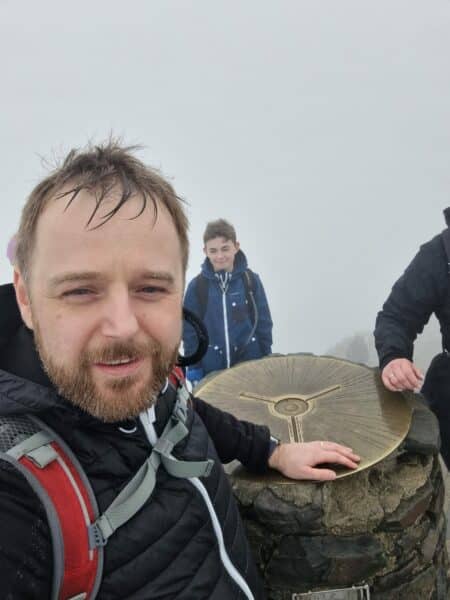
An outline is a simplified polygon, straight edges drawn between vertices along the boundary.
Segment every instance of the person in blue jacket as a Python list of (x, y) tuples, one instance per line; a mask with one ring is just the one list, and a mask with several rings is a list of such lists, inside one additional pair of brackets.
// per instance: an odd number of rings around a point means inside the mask
[[(271, 353), (273, 324), (265, 292), (259, 276), (248, 268), (247, 260), (236, 238), (235, 228), (223, 218), (208, 223), (203, 236), (205, 259), (200, 274), (188, 283), (183, 306), (197, 315), (203, 322), (207, 329), (209, 340), (208, 350), (202, 360), (188, 369), (187, 375), (193, 385), (210, 372), (229, 368), (242, 361), (261, 358)], [(190, 324), (185, 324), (183, 336), (184, 350), (185, 356), (193, 353), (198, 343), (196, 335)]]

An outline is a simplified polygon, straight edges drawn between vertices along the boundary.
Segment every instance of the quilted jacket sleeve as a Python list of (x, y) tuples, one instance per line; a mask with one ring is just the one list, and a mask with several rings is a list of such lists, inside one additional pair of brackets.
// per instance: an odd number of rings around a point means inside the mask
[(390, 294), (377, 316), (374, 334), (381, 369), (395, 358), (406, 358), (412, 361), (413, 355), (413, 345), (417, 335), (422, 332), (432, 313), (438, 311), (446, 299), (448, 291), (448, 277), (445, 250), (440, 236), (437, 236), (423, 245), (403, 274), (394, 285)]
[(222, 411), (200, 399), (192, 397), (194, 408), (203, 421), (210, 436), (215, 446), (222, 463), (226, 463), (236, 460), (240, 461), (245, 467), (254, 472), (265, 472), (268, 468), (267, 464), (270, 446), (270, 433), (267, 427), (239, 420), (229, 413)]

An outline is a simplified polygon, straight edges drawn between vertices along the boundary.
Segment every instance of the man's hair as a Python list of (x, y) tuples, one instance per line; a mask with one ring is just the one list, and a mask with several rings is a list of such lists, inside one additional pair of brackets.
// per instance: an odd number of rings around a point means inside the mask
[(237, 240), (235, 228), (229, 222), (224, 219), (219, 219), (214, 221), (208, 222), (203, 236), (204, 246), (210, 240), (218, 237), (222, 237), (226, 240), (231, 240), (235, 245)]
[[(188, 229), (189, 225), (183, 206), (183, 200), (177, 196), (171, 184), (156, 170), (142, 163), (133, 153), (139, 148), (135, 146), (123, 147), (118, 140), (111, 139), (103, 144), (93, 146), (89, 145), (82, 150), (72, 149), (60, 165), (33, 189), (23, 208), (15, 245), (15, 263), (26, 280), (30, 274), (30, 263), (35, 241), (38, 220), (51, 199), (66, 200), (65, 211), (74, 202), (81, 191), (86, 190), (94, 194), (96, 198), (95, 207), (86, 224), (86, 228), (96, 229), (112, 218), (133, 195), (139, 195), (142, 200), (142, 206), (133, 219), (139, 217), (145, 209), (149, 200), (152, 204), (156, 221), (159, 201), (168, 210), (175, 226), (181, 246), (184, 272), (187, 266), (189, 250)], [(101, 215), (99, 224), (92, 226), (93, 220), (111, 192), (118, 188), (121, 192), (114, 206)]]

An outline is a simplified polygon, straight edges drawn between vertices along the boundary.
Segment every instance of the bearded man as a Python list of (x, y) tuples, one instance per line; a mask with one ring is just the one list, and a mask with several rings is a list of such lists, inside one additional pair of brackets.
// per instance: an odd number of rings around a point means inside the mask
[[(94, 496), (99, 514), (111, 516), (107, 509), (121, 498), (143, 466), (155, 467), (153, 479), (147, 473), (137, 486), (141, 493), (151, 479), (149, 489), (122, 521), (99, 519), (93, 544), (102, 546), (103, 568), (93, 591), (64, 595), (58, 586), (57, 568), (61, 569), (48, 502), (13, 463), (5, 448), (0, 456), (0, 576), (2, 597), (11, 599), (84, 598), (149, 600), (155, 598), (200, 599), (264, 598), (264, 594), (222, 464), (236, 458), (253, 471), (262, 472), (271, 467), (292, 478), (334, 479), (333, 471), (313, 468), (320, 462), (337, 463), (353, 469), (359, 460), (350, 449), (328, 442), (273, 445), (268, 428), (239, 421), (191, 396), (184, 406), (182, 438), (169, 455), (159, 448), (164, 463), (148, 463), (171, 421), (180, 396), (188, 397), (182, 381), (168, 378), (177, 361), (182, 328), (182, 303), (188, 254), (188, 224), (182, 203), (164, 177), (138, 160), (132, 150), (112, 141), (104, 145), (71, 152), (59, 167), (34, 188), (25, 204), (15, 244), (14, 284), (0, 287), (0, 437), (25, 416), (55, 434), (75, 457)], [(203, 476), (188, 476), (205, 463), (209, 465)], [(178, 461), (183, 467), (177, 472), (171, 465)]]

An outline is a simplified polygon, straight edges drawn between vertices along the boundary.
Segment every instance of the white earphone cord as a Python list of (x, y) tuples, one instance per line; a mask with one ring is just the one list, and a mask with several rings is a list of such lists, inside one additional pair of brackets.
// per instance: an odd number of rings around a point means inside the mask
[[(242, 591), (248, 600), (254, 600), (254, 597), (247, 583), (231, 561), (226, 550), (223, 535), (219, 521), (212, 503), (206, 489), (198, 477), (186, 479), (199, 491), (207, 507), (211, 520), (214, 532), (216, 536), (218, 544), (220, 558), (225, 569), (231, 578)], [(154, 445), (158, 439), (153, 423), (155, 416), (153, 411), (141, 414), (140, 418), (147, 436), (151, 444)]]

